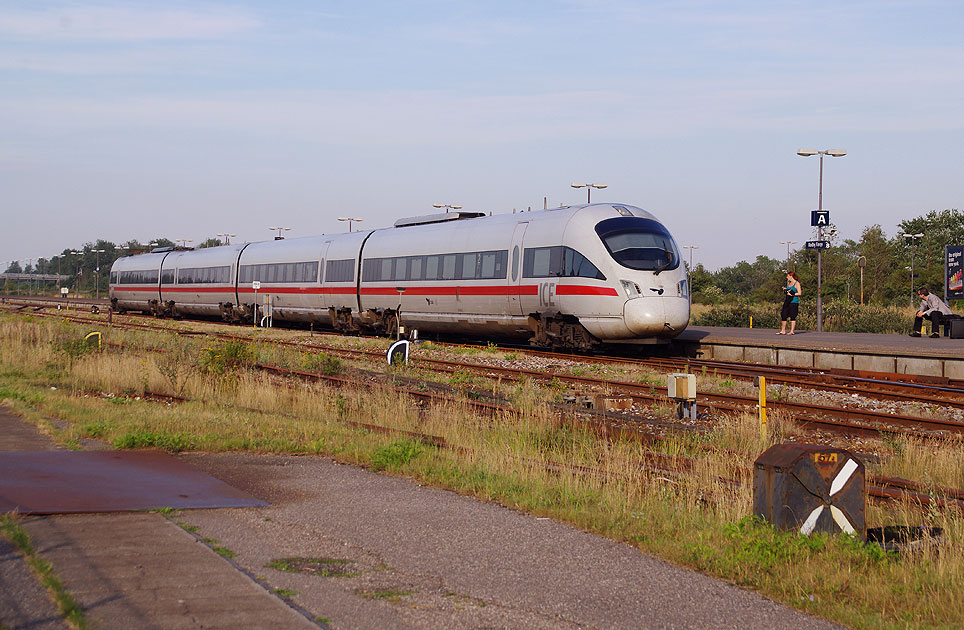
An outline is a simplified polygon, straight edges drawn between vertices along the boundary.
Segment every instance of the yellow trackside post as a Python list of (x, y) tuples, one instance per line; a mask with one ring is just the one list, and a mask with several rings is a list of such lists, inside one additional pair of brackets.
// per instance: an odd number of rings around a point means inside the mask
[(102, 339), (102, 333), (98, 331), (95, 331), (90, 333), (85, 336), (85, 342), (89, 342), (92, 337), (96, 337), (98, 350), (101, 349)]
[(753, 326), (753, 318), (751, 315), (749, 318), (749, 326), (752, 330)]
[(766, 378), (762, 376), (758, 377), (759, 393), (759, 409), (761, 433), (761, 438), (766, 439), (766, 425), (767, 421), (766, 414)]

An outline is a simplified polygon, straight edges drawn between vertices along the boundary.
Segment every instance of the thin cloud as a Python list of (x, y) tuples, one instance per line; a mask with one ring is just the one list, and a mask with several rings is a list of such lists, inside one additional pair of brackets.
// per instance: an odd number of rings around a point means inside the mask
[(83, 41), (133, 41), (156, 40), (215, 39), (257, 29), (261, 23), (251, 15), (231, 10), (208, 10), (202, 11), (134, 9), (114, 7), (68, 7), (38, 11), (0, 11), (0, 37), (19, 40), (51, 41), (60, 40)]

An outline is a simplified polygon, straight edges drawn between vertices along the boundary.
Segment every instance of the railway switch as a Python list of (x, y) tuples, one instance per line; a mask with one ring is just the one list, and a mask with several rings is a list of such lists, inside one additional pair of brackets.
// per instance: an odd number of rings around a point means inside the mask
[(672, 373), (667, 376), (667, 396), (675, 400), (677, 408), (677, 417), (681, 419), (685, 417), (696, 420), (697, 416), (696, 393), (696, 378), (694, 374), (684, 373)]
[(820, 445), (796, 444), (778, 444), (768, 449), (754, 462), (753, 495), (753, 512), (781, 529), (798, 531), (805, 536), (815, 532), (836, 533), (844, 532), (864, 539), (866, 534), (866, 498), (864, 465), (848, 451)]

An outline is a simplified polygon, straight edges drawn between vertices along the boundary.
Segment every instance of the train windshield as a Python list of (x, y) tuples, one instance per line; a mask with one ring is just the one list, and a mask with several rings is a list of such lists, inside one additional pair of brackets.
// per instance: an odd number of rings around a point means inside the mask
[(619, 217), (605, 220), (596, 225), (595, 230), (611, 255), (618, 264), (631, 269), (658, 273), (665, 270), (677, 268), (681, 261), (674, 241), (663, 225), (656, 221), (640, 217)]

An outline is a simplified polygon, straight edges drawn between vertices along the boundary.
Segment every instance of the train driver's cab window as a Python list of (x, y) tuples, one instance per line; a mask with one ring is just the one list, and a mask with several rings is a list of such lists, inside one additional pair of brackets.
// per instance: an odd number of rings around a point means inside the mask
[(666, 229), (659, 223), (653, 220), (641, 217), (619, 217), (605, 220), (596, 225), (595, 230), (614, 260), (622, 266), (635, 270), (659, 272), (680, 267), (680, 258), (676, 244)]

